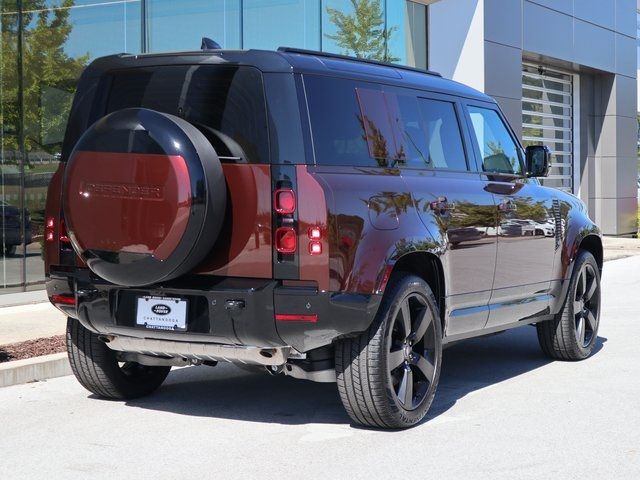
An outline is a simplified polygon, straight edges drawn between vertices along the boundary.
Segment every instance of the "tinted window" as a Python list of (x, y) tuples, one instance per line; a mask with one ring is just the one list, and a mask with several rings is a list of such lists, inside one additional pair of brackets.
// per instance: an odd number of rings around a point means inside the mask
[(472, 106), (468, 107), (472, 125), (479, 149), (479, 156), (482, 160), (483, 170), (487, 172), (503, 173), (508, 174), (521, 174), (521, 168), (519, 152), (519, 148), (513, 140), (501, 118), (495, 110)]
[(196, 126), (210, 141), (223, 161), (235, 161), (255, 163), (268, 163), (268, 135), (262, 79), (257, 69), (246, 67), (194, 66), (160, 66), (148, 68), (139, 68), (115, 72), (108, 101), (107, 112), (132, 107), (143, 107), (179, 116)]
[(375, 166), (386, 166), (388, 162), (383, 158), (375, 159), (370, 157), (362, 115), (356, 93), (357, 83), (349, 80), (326, 77), (307, 75), (305, 79), (305, 85), (315, 151), (316, 163), (323, 165), (337, 165), (370, 167)]
[(450, 102), (427, 99), (418, 99), (422, 122), (421, 126), (426, 138), (426, 148), (424, 154), (424, 162), (427, 168), (461, 170), (467, 170), (467, 164), (458, 121), (454, 104)]
[(420, 99), (411, 90), (329, 77), (306, 76), (305, 81), (317, 164), (329, 165), (428, 168), (467, 170), (467, 165), (457, 116), (453, 102)]
[(395, 97), (379, 90), (374, 90), (366, 88), (357, 88), (356, 92), (360, 110), (359, 120), (362, 125), (370, 157), (379, 160), (404, 161), (405, 153), (402, 137), (398, 128), (399, 114)]

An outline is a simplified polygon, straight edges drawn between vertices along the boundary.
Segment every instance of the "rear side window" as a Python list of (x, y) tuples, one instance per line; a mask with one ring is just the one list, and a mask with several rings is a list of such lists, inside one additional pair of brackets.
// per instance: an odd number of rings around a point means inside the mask
[(415, 92), (411, 90), (337, 78), (306, 76), (305, 81), (317, 164), (367, 167), (407, 167), (411, 168), (467, 170), (467, 164), (455, 106), (450, 102), (418, 98)]
[(321, 165), (335, 165), (368, 167), (387, 166), (387, 158), (376, 159), (370, 156), (363, 120), (356, 93), (357, 82), (349, 80), (326, 77), (307, 75), (304, 80), (308, 103), (316, 162)]
[(259, 71), (251, 67), (201, 66), (158, 66), (123, 70), (112, 73), (112, 84), (107, 103), (107, 113), (126, 108), (139, 107), (151, 109), (183, 118), (198, 128), (210, 141), (223, 162), (256, 163), (269, 163), (268, 129), (262, 77)]

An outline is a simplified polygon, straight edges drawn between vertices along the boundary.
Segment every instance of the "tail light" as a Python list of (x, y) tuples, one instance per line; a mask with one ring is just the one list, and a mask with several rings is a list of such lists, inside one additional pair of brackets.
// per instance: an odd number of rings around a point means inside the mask
[(322, 241), (321, 243), (322, 233), (320, 227), (316, 226), (313, 226), (308, 229), (308, 236), (309, 240), (308, 247), (308, 251), (310, 255), (322, 255)]
[[(53, 217), (47, 217), (45, 224), (45, 240), (50, 243), (56, 241), (56, 219)], [(58, 241), (65, 243), (69, 243), (70, 241), (64, 224), (64, 220), (60, 219), (59, 223), (58, 221), (59, 228)]]
[(294, 213), (296, 209), (296, 197), (294, 191), (291, 189), (279, 189), (274, 192), (274, 207), (276, 212), (281, 215), (289, 215)]
[(45, 238), (47, 242), (53, 242), (55, 239), (55, 221), (53, 217), (49, 217), (46, 219), (45, 230)]
[(295, 227), (296, 196), (294, 190), (287, 185), (286, 187), (277, 188), (274, 192), (273, 199), (273, 205), (276, 215), (275, 245), (276, 249), (279, 254), (289, 255), (294, 254), (297, 250), (297, 231)]
[(275, 236), (275, 240), (276, 248), (279, 253), (288, 254), (293, 254), (297, 249), (297, 233), (293, 227), (281, 227), (276, 230)]

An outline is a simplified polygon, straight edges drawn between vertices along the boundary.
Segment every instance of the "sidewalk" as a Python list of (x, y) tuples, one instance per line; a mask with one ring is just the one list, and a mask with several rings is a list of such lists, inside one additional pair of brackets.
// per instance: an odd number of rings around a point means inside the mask
[(15, 306), (0, 308), (0, 345), (16, 343), (35, 339), (65, 334), (66, 317), (48, 302), (42, 303)]
[[(0, 305), (13, 305), (0, 307), (0, 355), (6, 359), (8, 354), (9, 361), (0, 362), (0, 387), (45, 380), (70, 374), (71, 372), (66, 353), (54, 353), (47, 355), (41, 354), (51, 351), (58, 351), (60, 340), (51, 338), (65, 334), (66, 324), (66, 317), (46, 300), (46, 294), (42, 292), (29, 292), (24, 294), (14, 294), (6, 295), (7, 299), (0, 300)], [(13, 359), (17, 352), (22, 353), (15, 358), (33, 355), (42, 355), (18, 360)], [(45, 340), (33, 341), (37, 339)]]
[(640, 239), (611, 237), (603, 237), (604, 255), (604, 260), (608, 261), (631, 256), (640, 255)]

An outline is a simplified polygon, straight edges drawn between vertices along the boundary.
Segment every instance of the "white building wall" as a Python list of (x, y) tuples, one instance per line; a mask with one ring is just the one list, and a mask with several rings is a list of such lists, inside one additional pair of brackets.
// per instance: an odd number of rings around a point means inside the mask
[(445, 78), (450, 78), (473, 87), (481, 91), (485, 91), (484, 42), (484, 0), (447, 0), (434, 3), (429, 8), (429, 68), (441, 73)]

